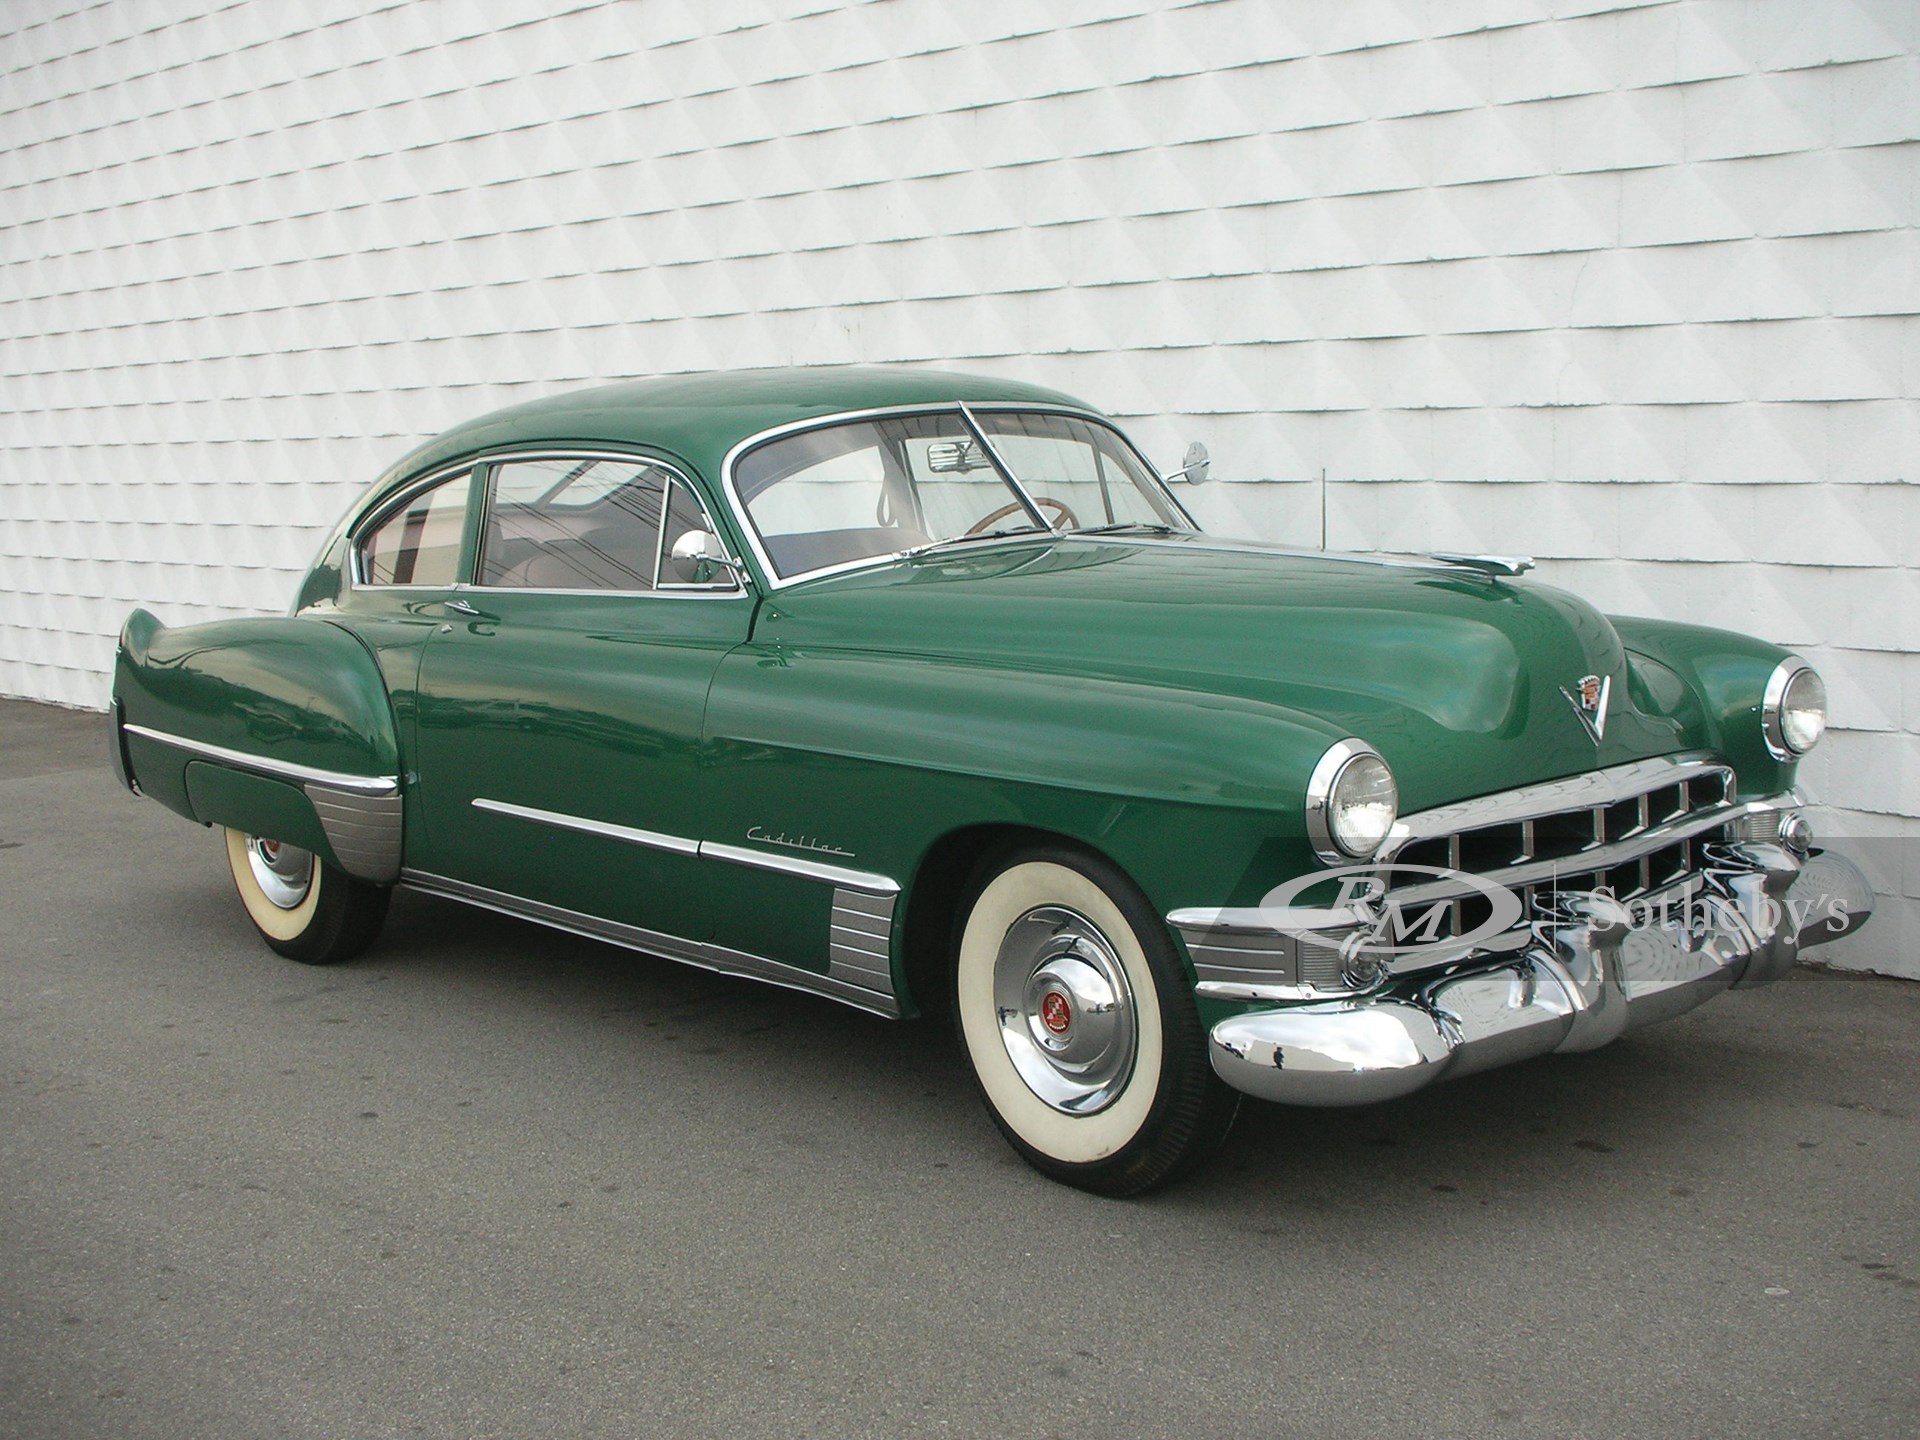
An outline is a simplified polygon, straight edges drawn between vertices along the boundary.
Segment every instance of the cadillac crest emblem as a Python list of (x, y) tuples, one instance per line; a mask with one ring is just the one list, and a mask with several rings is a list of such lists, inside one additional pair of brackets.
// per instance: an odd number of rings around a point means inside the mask
[(1561, 687), (1561, 692), (1573, 707), (1576, 715), (1596, 745), (1600, 743), (1605, 731), (1610, 695), (1610, 677), (1587, 675), (1580, 680), (1576, 691)]

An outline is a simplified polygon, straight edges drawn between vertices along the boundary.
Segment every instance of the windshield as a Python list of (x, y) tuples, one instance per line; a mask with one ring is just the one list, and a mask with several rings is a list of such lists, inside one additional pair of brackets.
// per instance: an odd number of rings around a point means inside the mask
[(1188, 530), (1193, 526), (1117, 432), (1103, 425), (1073, 416), (1042, 412), (977, 411), (974, 418), (1019, 485), (1010, 485), (967, 420), (957, 410), (832, 424), (772, 439), (741, 456), (732, 474), (736, 493), (775, 573), (782, 579), (932, 546), (1009, 536), (1134, 527)]

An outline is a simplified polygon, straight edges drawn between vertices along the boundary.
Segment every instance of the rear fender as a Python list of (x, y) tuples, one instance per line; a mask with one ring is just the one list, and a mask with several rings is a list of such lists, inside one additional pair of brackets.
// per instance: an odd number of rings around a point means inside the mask
[(251, 618), (169, 629), (144, 610), (135, 611), (120, 634), (111, 711), (113, 758), (124, 783), (186, 817), (272, 837), (312, 849), (354, 877), (389, 884), (399, 876), (402, 852), (401, 770), (394, 715), (377, 663), (355, 635), (337, 625), (314, 618)]

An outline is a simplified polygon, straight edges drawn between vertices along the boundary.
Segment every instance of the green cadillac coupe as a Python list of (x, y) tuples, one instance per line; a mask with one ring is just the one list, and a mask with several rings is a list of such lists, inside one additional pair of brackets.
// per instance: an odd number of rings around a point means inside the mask
[(120, 637), (111, 714), (113, 757), (127, 786), (200, 823), (222, 827), (239, 897), (268, 946), (297, 961), (336, 963), (372, 942), (397, 884), (691, 964), (829, 996), (888, 1017), (949, 1015), (994, 1121), (1044, 1174), (1107, 1195), (1140, 1192), (1188, 1170), (1223, 1139), (1243, 1095), (1308, 1106), (1371, 1103), (1491, 1066), (1597, 1046), (1733, 986), (1782, 976), (1803, 950), (1864, 923), (1872, 893), (1852, 863), (1815, 843), (1794, 769), (1825, 728), (1824, 686), (1806, 663), (1763, 641), (1694, 626), (1606, 616), (1496, 556), (1390, 558), (1308, 552), (1203, 534), (1177, 493), (1206, 477), (1203, 451), (1164, 478), (1108, 419), (1066, 394), (1001, 380), (902, 368), (682, 377), (593, 389), (503, 410), (452, 429), (395, 464), (328, 536), (288, 615), (170, 628), (136, 610)]

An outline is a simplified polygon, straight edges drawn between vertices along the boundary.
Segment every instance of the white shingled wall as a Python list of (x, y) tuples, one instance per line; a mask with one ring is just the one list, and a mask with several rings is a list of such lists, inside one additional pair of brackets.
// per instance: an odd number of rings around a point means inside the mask
[(1667, 0), (1663, 3), (1172, 0), (813, 0), (406, 0), (7, 0), (0, 33), (0, 692), (98, 706), (117, 623), (138, 602), (176, 623), (283, 606), (317, 536), (362, 485), (417, 438), (489, 406), (609, 377), (754, 365), (920, 360), (1001, 372), (1069, 388), (1123, 416), (1160, 459), (1205, 437), (1226, 480), (1194, 497), (1220, 527), (1351, 548), (1517, 550), (1608, 608), (1747, 628), (1802, 649), (1833, 685), (1835, 733), (1805, 773), (1848, 832), (1875, 837), (1883, 917), (1843, 953), (1851, 962), (1920, 975), (1920, 567), (1920, 7), (1911, 0)]

